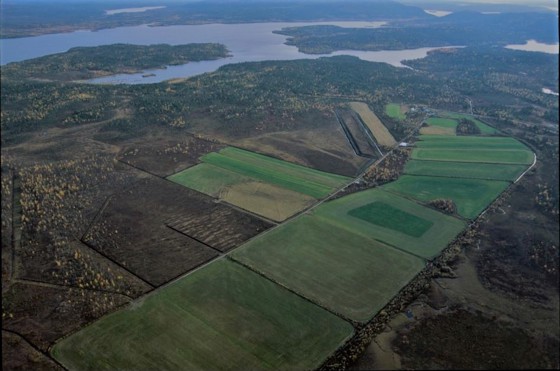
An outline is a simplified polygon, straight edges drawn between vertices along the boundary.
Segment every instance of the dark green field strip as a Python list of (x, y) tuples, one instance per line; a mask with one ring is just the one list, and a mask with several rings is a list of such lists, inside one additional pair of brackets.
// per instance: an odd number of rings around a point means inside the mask
[(223, 259), (215, 262), (132, 305), (128, 308), (109, 315), (56, 344), (52, 352), (53, 356), (67, 368), (73, 370), (127, 369), (132, 370), (189, 370), (312, 369), (317, 367), (347, 339), (353, 334), (353, 328), (349, 323), (234, 262)]
[[(365, 237), (377, 240), (424, 259), (430, 259), (438, 255), (465, 227), (465, 223), (459, 219), (439, 212), (398, 195), (375, 188), (351, 194), (335, 200), (326, 202), (314, 210), (313, 215), (355, 234), (360, 234)], [(387, 208), (379, 208), (375, 220), (395, 220), (390, 226), (378, 224), (351, 216), (351, 211), (373, 202), (379, 202), (392, 206)], [(433, 225), (426, 230), (415, 228), (407, 225), (398, 219), (403, 213), (420, 219)], [(406, 233), (421, 234), (419, 238)]]
[(334, 188), (319, 182), (305, 179), (305, 175), (299, 174), (295, 175), (288, 173), (279, 171), (272, 167), (267, 167), (266, 164), (255, 165), (242, 160), (225, 156), (218, 153), (211, 153), (203, 156), (202, 160), (207, 163), (235, 172), (239, 174), (276, 185), (317, 198), (321, 198), (327, 196)]
[(232, 253), (232, 257), (279, 283), (329, 309), (355, 321), (367, 322), (424, 267), (424, 260), (385, 245), (314, 216), (303, 216), (283, 225), (260, 237), (252, 240)]
[(452, 178), (419, 176), (403, 175), (397, 181), (385, 184), (381, 187), (385, 190), (394, 192), (425, 202), (437, 199), (452, 199), (456, 205), (459, 215), (469, 219), (473, 219), (477, 216), (505, 190), (509, 186), (510, 182), (460, 178)]
[(350, 178), (335, 174), (325, 172), (288, 162), (271, 157), (233, 147), (228, 147), (221, 150), (219, 153), (225, 156), (243, 161), (256, 167), (264, 167), (272, 169), (281, 173), (319, 183), (334, 188), (339, 186), (350, 180)]
[(420, 135), (419, 140), (415, 144), (416, 147), (430, 149), (465, 149), (488, 150), (492, 149), (501, 150), (522, 150), (531, 151), (524, 144), (510, 137), (488, 137), (466, 136), (429, 135)]
[(463, 149), (441, 149), (415, 148), (412, 153), (411, 158), (418, 160), (444, 161), (459, 162), (487, 163), (500, 164), (517, 164), (528, 165), (532, 164), (534, 157), (532, 152), (523, 150), (485, 150)]
[(462, 178), (470, 178), (479, 179), (513, 181), (528, 168), (526, 165), (507, 164), (495, 164), (477, 163), (461, 162), (441, 161), (409, 160), (406, 165), (404, 171), (405, 174), (413, 175), (436, 176)]
[(377, 201), (379, 202), (373, 202), (349, 211), (348, 215), (355, 217), (376, 225), (398, 231), (413, 237), (420, 237), (433, 226), (433, 222), (423, 219), (394, 207), (386, 203)]

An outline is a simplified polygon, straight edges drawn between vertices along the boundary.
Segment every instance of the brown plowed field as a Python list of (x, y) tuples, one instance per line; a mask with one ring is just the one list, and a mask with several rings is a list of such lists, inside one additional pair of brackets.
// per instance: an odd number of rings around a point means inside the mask
[(101, 216), (85, 237), (85, 242), (154, 286), (160, 285), (216, 257), (219, 253), (207, 245), (223, 251), (233, 247), (269, 227), (267, 223), (224, 205), (216, 204), (211, 198), (171, 182), (155, 177), (150, 177), (139, 181), (129, 188), (115, 195), (103, 212)]

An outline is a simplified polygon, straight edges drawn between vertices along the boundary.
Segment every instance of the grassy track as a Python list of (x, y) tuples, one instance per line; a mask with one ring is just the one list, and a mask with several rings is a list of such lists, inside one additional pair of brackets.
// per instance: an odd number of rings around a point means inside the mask
[(533, 161), (533, 155), (531, 152), (522, 150), (484, 150), (462, 149), (443, 149), (417, 148), (412, 153), (411, 158), (418, 160), (446, 161), (459, 162), (476, 162), (485, 163), (508, 164), (521, 164), (530, 165)]
[(216, 370), (231, 369), (312, 369), (317, 367), (354, 331), (351, 325), (335, 316), (243, 267), (236, 263), (221, 259), (159, 291), (134, 306), (111, 314), (56, 344), (52, 352), (55, 358), (68, 368), (74, 370), (131, 369), (139, 370), (208, 369)]
[[(372, 189), (348, 195), (342, 198), (327, 202), (314, 210), (314, 216), (330, 222), (348, 231), (368, 238), (372, 238), (399, 248), (403, 250), (428, 259), (437, 255), (465, 226), (464, 222), (456, 218), (441, 213), (394, 194), (385, 192), (380, 189)], [(379, 214), (374, 220), (390, 220), (398, 214), (403, 213), (424, 221), (423, 223), (432, 223), (431, 227), (422, 232), (422, 228), (414, 228), (410, 226), (405, 226), (403, 222), (397, 220), (389, 227), (382, 224), (373, 224), (363, 219), (352, 216), (353, 211), (373, 202), (380, 202), (392, 207), (376, 210)], [(421, 233), (421, 237), (414, 237), (409, 234)]]
[(403, 114), (401, 110), (401, 106), (398, 104), (390, 103), (385, 106), (385, 111), (386, 115), (392, 118), (399, 120), (403, 120), (407, 117)]
[(528, 167), (525, 165), (492, 164), (480, 163), (452, 162), (421, 161), (419, 160), (408, 160), (403, 173), (413, 175), (436, 176), (480, 179), (513, 181)]
[(414, 198), (418, 200), (427, 202), (436, 199), (452, 199), (457, 206), (458, 213), (465, 218), (473, 219), (497, 197), (510, 183), (502, 181), (493, 181), (473, 179), (418, 176), (403, 175), (396, 181), (382, 186), (383, 189), (391, 191)]
[(424, 262), (418, 258), (377, 242), (358, 233), (354, 233), (322, 219), (311, 216), (302, 216), (244, 245), (233, 253), (233, 258), (238, 260), (278, 282), (334, 311), (354, 320), (364, 322), (371, 318), (404, 286), (423, 268)]

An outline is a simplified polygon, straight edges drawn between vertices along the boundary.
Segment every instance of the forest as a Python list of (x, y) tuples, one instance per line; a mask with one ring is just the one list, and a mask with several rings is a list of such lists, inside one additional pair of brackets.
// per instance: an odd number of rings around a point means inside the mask
[(66, 52), (37, 58), (16, 63), (11, 63), (2, 68), (2, 75), (8, 75), (13, 79), (32, 79), (62, 81), (83, 80), (103, 76), (124, 73), (135, 73), (148, 69), (164, 68), (170, 65), (179, 65), (197, 61), (218, 59), (228, 57), (228, 51), (224, 45), (212, 43), (204, 44), (190, 44), (173, 46), (166, 44), (143, 45), (121, 44), (104, 45), (95, 47), (78, 47), (72, 48)]

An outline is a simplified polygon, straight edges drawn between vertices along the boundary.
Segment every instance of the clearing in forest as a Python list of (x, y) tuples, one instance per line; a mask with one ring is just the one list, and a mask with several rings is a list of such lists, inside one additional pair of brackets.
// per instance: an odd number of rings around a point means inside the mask
[(392, 147), (396, 145), (396, 142), (394, 138), (388, 130), (374, 113), (370, 109), (366, 103), (358, 102), (351, 102), (350, 106), (360, 117), (373, 134), (379, 145), (386, 147)]
[(392, 103), (390, 103), (385, 106), (385, 114), (390, 117), (399, 120), (405, 120), (406, 118), (406, 113), (407, 109), (405, 107), (407, 106), (401, 106), (403, 105)]

